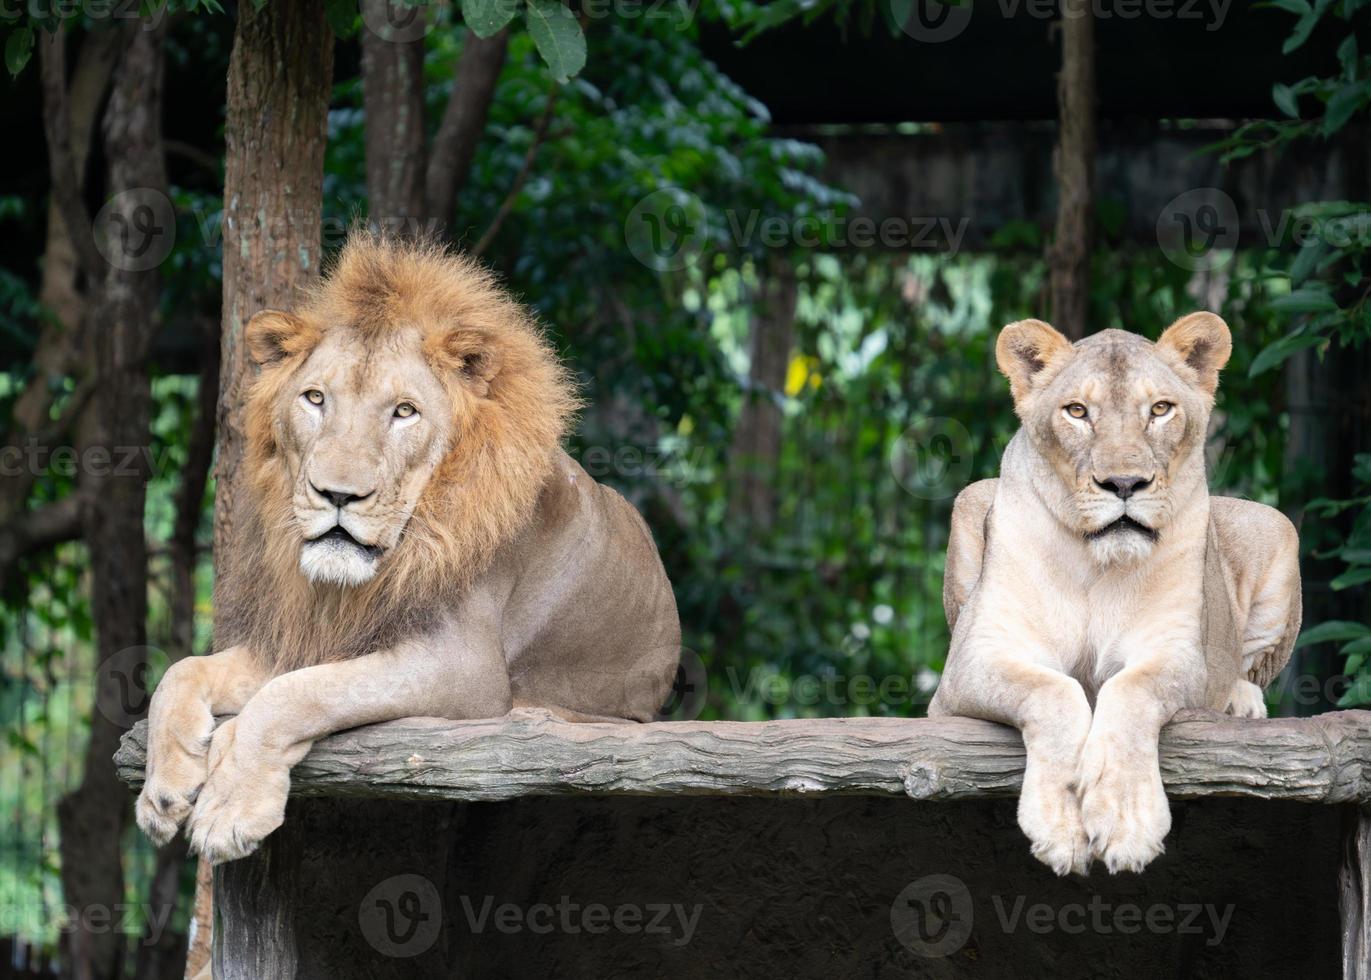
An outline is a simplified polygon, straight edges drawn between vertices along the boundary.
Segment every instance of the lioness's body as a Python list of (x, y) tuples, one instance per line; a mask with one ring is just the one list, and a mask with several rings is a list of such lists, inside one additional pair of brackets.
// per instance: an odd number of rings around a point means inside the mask
[(1208, 496), (1202, 448), (1218, 372), (1229, 355), (1228, 328), (1215, 316), (1200, 313), (1176, 323), (1155, 346), (1137, 336), (1110, 330), (1072, 345), (1045, 324), (1028, 320), (1006, 327), (996, 351), (1009, 379), (1023, 427), (1006, 448), (999, 478), (968, 486), (955, 503), (943, 598), (952, 636), (948, 661), (929, 714), (963, 714), (1011, 724), (1023, 731), (1028, 758), (1018, 816), (1035, 855), (1059, 873), (1082, 872), (1098, 857), (1112, 870), (1141, 868), (1160, 852), (1171, 821), (1156, 756), (1159, 729), (1181, 708), (1202, 707), (1264, 717), (1261, 689), (1287, 661), (1300, 621), (1298, 543), (1294, 529), (1279, 511), (1250, 502)]
[[(229, 649), (173, 664), (151, 700), (146, 781), (136, 807), (139, 826), (161, 844), (185, 822), (194, 848), (215, 863), (249, 854), (283, 819), (291, 768), (320, 736), (354, 726), (414, 715), (457, 719), (501, 716), (516, 706), (544, 707), (572, 720), (649, 720), (665, 701), (679, 660), (679, 627), (673, 593), (645, 524), (623, 497), (593, 481), (558, 445), (575, 400), (563, 371), (531, 319), (476, 266), (431, 247), (350, 240), (331, 276), (298, 314), (265, 311), (249, 322), (245, 338), (262, 371), (247, 399), (247, 454), (232, 548), (223, 557), (226, 599), (217, 608), (216, 632), (230, 638)], [(213, 717), (237, 714), (216, 730)]]

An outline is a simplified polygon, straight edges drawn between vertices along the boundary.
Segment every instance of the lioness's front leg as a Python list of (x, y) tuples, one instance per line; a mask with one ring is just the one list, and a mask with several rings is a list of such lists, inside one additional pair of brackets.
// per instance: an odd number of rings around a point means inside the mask
[(240, 714), (215, 731), (210, 751), (209, 776), (196, 801), (188, 826), (192, 849), (216, 864), (250, 854), (284, 819), (291, 767), (302, 759), (317, 738), (352, 727), (410, 716), (461, 718), (497, 717), (507, 713), (511, 705), (508, 672), (498, 644), (429, 639), (346, 661), (305, 668), (273, 678), (245, 705)]
[(249, 650), (243, 647), (235, 647), (212, 655), (186, 657), (170, 666), (153, 693), (149, 713), (146, 773), (144, 785), (136, 804), (136, 819), (141, 829), (160, 846), (170, 840), (188, 816), (207, 775), (207, 756), (214, 727), (213, 715), (239, 712), (268, 678)]
[[(1172, 823), (1159, 765), (1158, 742), (1161, 729), (1181, 707), (1203, 704), (1203, 656), (1178, 644), (1167, 654), (1148, 654), (1130, 663), (1103, 685), (1097, 697), (1093, 723), (1082, 755), (1077, 783), (1085, 829), (1090, 841), (1091, 855), (1103, 860), (1111, 873), (1123, 870), (1140, 871), (1164, 850), (1164, 839)], [(1161, 639), (1156, 646), (1167, 650), (1168, 644)]]
[(1022, 654), (996, 653), (967, 657), (970, 651), (963, 648), (959, 665), (950, 663), (929, 710), (930, 716), (949, 714), (977, 717), (1014, 726), (1022, 732), (1026, 753), (1026, 765), (1018, 811), (1018, 823), (1030, 841), (1033, 855), (1060, 875), (1087, 872), (1091, 854), (1073, 786), (1079, 759), (1091, 725), (1091, 710), (1082, 686), (1073, 678), (1053, 668), (1022, 659)]

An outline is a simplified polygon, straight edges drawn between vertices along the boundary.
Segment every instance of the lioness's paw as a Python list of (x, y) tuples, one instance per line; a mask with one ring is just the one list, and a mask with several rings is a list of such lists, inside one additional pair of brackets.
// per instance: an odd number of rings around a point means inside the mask
[(1239, 679), (1234, 682), (1226, 712), (1237, 717), (1262, 719), (1267, 717), (1267, 708), (1262, 687), (1244, 679)]
[(1140, 871), (1164, 851), (1164, 838), (1170, 829), (1171, 817), (1155, 754), (1135, 748), (1121, 749), (1107, 739), (1092, 736), (1083, 752), (1077, 784), (1082, 820), (1092, 856), (1101, 859), (1112, 874), (1121, 871)]
[(1091, 856), (1076, 797), (1065, 784), (1048, 785), (1038, 780), (1026, 780), (1018, 807), (1018, 823), (1030, 841), (1032, 855), (1062, 877), (1070, 873), (1086, 874)]
[(283, 822), (289, 786), (289, 766), (262, 759), (244, 758), (236, 743), (236, 718), (223, 725), (215, 732), (209, 755), (209, 776), (196, 801), (187, 828), (191, 850), (215, 864), (244, 857), (256, 850), (262, 841)]

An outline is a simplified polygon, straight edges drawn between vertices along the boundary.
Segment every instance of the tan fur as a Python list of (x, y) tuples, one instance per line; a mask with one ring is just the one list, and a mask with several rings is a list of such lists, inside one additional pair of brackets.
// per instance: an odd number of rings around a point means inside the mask
[[(385, 646), (430, 617), (484, 571), (495, 553), (527, 523), (577, 402), (570, 380), (530, 317), (474, 262), (426, 245), (392, 246), (371, 237), (352, 236), (332, 271), (301, 310), (290, 316), (270, 311), (253, 318), (248, 327), (248, 344), (270, 359), (270, 344), (287, 344), (288, 354), (267, 362), (247, 398), (244, 514), (237, 523), (249, 529), (223, 562), (230, 603), (219, 610), (220, 636), (258, 652), (272, 673), (354, 656)], [(419, 329), (425, 355), (448, 392), (455, 434), (452, 447), (430, 479), (397, 547), (375, 579), (360, 588), (319, 587), (298, 574), (300, 537), (292, 509), (289, 473), (283, 465), (278, 411), (284, 391), (295, 382), (306, 357), (332, 331), (354, 331), (367, 349), (391, 342), (401, 330)], [(477, 359), (500, 365), (497, 376), (472, 378), (466, 366)], [(370, 381), (364, 370), (358, 381), (365, 387)]]
[[(623, 497), (591, 480), (558, 446), (576, 402), (568, 377), (529, 316), (476, 264), (427, 245), (393, 245), (364, 236), (351, 239), (330, 275), (299, 311), (264, 311), (249, 322), (245, 339), (262, 372), (247, 398), (248, 449), (235, 541), (225, 556), (230, 602), (220, 606), (216, 631), (234, 644), (212, 656), (187, 658), (168, 670), (150, 704), (147, 776), (136, 807), (139, 826), (160, 844), (185, 825), (193, 850), (218, 863), (248, 854), (283, 820), (292, 767), (319, 737), (345, 728), (407, 716), (475, 718), (504, 715), (517, 703), (575, 718), (651, 720), (664, 702), (678, 666), (680, 633), (674, 598), (647, 527)], [(214, 716), (237, 713), (216, 729)]]
[(1298, 543), (1294, 529), (1278, 511), (1250, 502), (1208, 497), (1202, 444), (1219, 373), (1232, 347), (1226, 325), (1215, 315), (1201, 312), (1176, 322), (1156, 345), (1134, 335), (1109, 330), (1072, 345), (1040, 320), (1006, 326), (996, 350), (1024, 426), (1006, 450), (1000, 477), (967, 487), (955, 501), (944, 583), (944, 606), (953, 637), (947, 665), (929, 714), (966, 714), (1011, 724), (1022, 729), (1029, 757), (1018, 817), (1036, 855), (1059, 873), (1084, 870), (1095, 857), (1112, 870), (1141, 868), (1160, 852), (1170, 818), (1155, 756), (1160, 727), (1181, 707), (1208, 707), (1248, 716), (1266, 715), (1260, 690), (1287, 662), (1300, 622)]

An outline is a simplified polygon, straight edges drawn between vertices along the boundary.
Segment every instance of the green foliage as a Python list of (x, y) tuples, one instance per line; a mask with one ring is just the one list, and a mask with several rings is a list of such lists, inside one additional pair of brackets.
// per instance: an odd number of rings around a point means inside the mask
[[(1287, 293), (1271, 301), (1269, 308), (1286, 322), (1286, 332), (1262, 351), (1248, 370), (1251, 377), (1274, 368), (1299, 351), (1314, 348), (1322, 357), (1339, 350), (1359, 348), (1371, 338), (1371, 258), (1371, 202), (1330, 201), (1305, 204), (1291, 210), (1282, 232), (1283, 253), (1274, 265), (1290, 286)], [(1238, 159), (1264, 147), (1283, 148), (1304, 141), (1329, 139), (1352, 122), (1371, 118), (1371, 53), (1362, 53), (1351, 20), (1369, 2), (1362, 0), (1273, 0), (1273, 4), (1298, 17), (1282, 49), (1287, 54), (1303, 46), (1316, 26), (1327, 18), (1340, 21), (1348, 32), (1337, 49), (1339, 73), (1325, 77), (1309, 77), (1273, 88), (1273, 102), (1288, 119), (1245, 124), (1219, 146), (1225, 160)], [(1366, 585), (1371, 579), (1371, 456), (1360, 454), (1356, 460), (1352, 476), (1365, 495), (1351, 500), (1314, 499), (1306, 510), (1327, 520), (1356, 509), (1351, 535), (1331, 552), (1349, 567), (1330, 584), (1335, 591)], [(1343, 706), (1371, 704), (1371, 666), (1365, 654), (1370, 642), (1354, 623), (1335, 622), (1313, 625), (1302, 634), (1301, 645), (1348, 640), (1341, 648), (1351, 685), (1339, 702)], [(1313, 106), (1318, 114), (1305, 117), (1301, 110)]]

